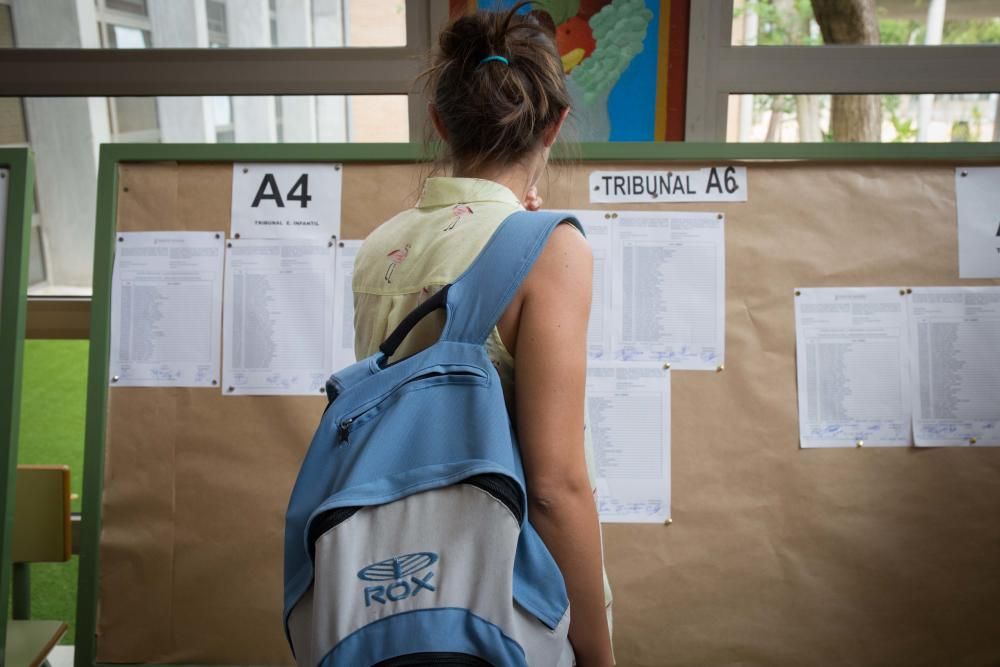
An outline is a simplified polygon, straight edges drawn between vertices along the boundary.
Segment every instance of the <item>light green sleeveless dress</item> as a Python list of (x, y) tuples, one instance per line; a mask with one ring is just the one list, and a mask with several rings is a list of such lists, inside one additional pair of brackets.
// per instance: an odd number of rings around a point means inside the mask
[[(408, 313), (442, 287), (454, 281), (478, 255), (501, 222), (510, 214), (524, 208), (511, 190), (493, 181), (465, 178), (428, 178), (416, 207), (403, 211), (377, 228), (365, 241), (357, 255), (352, 282), (355, 302), (355, 352), (358, 359), (370, 356)], [(512, 409), (514, 362), (495, 327), (486, 342), (487, 352), (499, 374), (508, 408)], [(424, 349), (436, 340), (443, 325), (443, 311), (437, 311), (424, 319), (407, 337), (395, 355), (401, 358)], [(584, 424), (584, 446), (591, 486), (597, 492), (590, 429)], [(605, 597), (610, 625), (612, 596), (606, 574), (604, 579)]]

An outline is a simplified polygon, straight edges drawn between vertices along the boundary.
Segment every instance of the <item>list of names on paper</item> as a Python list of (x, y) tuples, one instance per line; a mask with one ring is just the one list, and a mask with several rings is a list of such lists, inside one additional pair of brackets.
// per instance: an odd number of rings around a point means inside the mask
[(912, 391), (915, 442), (917, 446), (1000, 445), (1000, 287), (932, 287), (914, 288), (909, 296), (911, 347), (911, 367), (914, 380)]
[(910, 415), (908, 391), (908, 353), (904, 295), (899, 288), (816, 288), (796, 290), (795, 309), (797, 372), (800, 442), (802, 447), (875, 446), (907, 446), (910, 441)]
[(594, 258), (594, 291), (588, 340), (590, 359), (669, 362), (675, 370), (717, 370), (724, 362), (725, 328), (725, 262), (724, 219), (720, 214), (685, 212), (630, 212), (610, 214), (599, 211), (575, 211), (591, 240)]
[(111, 381), (115, 386), (196, 387), (217, 386), (219, 381), (219, 340), (221, 320), (223, 283), (223, 236), (221, 232), (120, 232), (117, 237), (112, 287), (110, 369)]
[(334, 285), (334, 247), (326, 241), (292, 240), (273, 241), (253, 240), (231, 240), (227, 252), (223, 347), (224, 367), (223, 385), (226, 394), (320, 394), (332, 369), (332, 352)]
[(609, 362), (591, 362), (587, 372), (587, 401), (597, 477), (597, 502), (601, 520), (605, 522), (663, 522), (670, 518), (670, 372), (658, 364)]
[(356, 255), (361, 246), (361, 241), (339, 241), (336, 256), (334, 309), (333, 326), (333, 369), (338, 370), (355, 362), (354, 335), (354, 303), (352, 283)]

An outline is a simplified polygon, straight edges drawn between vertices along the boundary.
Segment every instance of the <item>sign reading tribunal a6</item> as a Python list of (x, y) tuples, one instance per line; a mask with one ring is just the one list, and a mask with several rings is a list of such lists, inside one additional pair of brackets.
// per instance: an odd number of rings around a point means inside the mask
[(281, 239), (286, 238), (319, 239), (339, 238), (340, 234), (340, 217), (342, 186), (342, 168), (340, 164), (305, 164), (233, 163), (233, 176), (231, 216), (231, 238)]

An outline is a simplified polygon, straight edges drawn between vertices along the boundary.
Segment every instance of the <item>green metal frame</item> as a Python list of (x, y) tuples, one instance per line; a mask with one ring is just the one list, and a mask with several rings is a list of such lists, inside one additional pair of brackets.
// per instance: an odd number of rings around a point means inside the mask
[[(106, 144), (101, 147), (99, 168), (91, 320), (81, 538), (78, 595), (75, 667), (96, 667), (96, 618), (98, 601), (99, 551), (106, 429), (110, 331), (110, 300), (118, 185), (119, 163), (176, 161), (181, 162), (416, 162), (428, 159), (432, 152), (419, 144)], [(790, 161), (833, 162), (909, 162), (1000, 163), (1000, 144), (737, 144), (715, 143), (602, 143), (571, 146), (556, 152), (556, 159), (627, 162)]]
[(2, 495), (2, 514), (0, 526), (0, 600), (4, 604), (0, 615), (0, 665), (5, 663), (7, 620), (7, 604), (11, 582), (11, 542), (13, 535), (16, 465), (17, 461), (24, 335), (25, 331), (29, 244), (33, 204), (34, 175), (32, 158), (28, 148), (0, 148), (0, 168), (8, 169), (6, 221), (0, 228), (0, 234), (4, 234), (3, 260), (0, 284), (2, 299), (0, 306), (0, 427), (0, 491)]

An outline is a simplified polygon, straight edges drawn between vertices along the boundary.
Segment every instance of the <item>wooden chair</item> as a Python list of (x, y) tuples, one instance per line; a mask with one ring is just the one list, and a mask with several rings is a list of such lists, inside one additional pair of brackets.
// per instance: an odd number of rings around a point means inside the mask
[(12, 618), (7, 627), (6, 654), (7, 664), (13, 667), (37, 667), (46, 662), (46, 657), (66, 631), (67, 625), (62, 621), (30, 620), (30, 564), (41, 562), (67, 562), (71, 556), (70, 471), (67, 466), (17, 466), (16, 497), (12, 551), (13, 573), (12, 591), (13, 595)]

